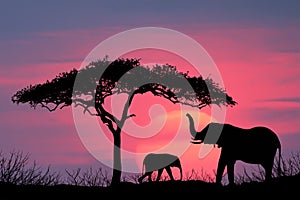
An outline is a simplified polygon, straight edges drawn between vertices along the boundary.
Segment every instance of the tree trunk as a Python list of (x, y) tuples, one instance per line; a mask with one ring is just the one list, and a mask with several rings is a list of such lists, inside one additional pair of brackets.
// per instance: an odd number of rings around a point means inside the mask
[(116, 132), (113, 133), (114, 140), (113, 155), (114, 160), (113, 163), (113, 173), (111, 185), (115, 185), (120, 183), (121, 179), (122, 170), (121, 157), (121, 128), (118, 127), (116, 131)]
[(122, 117), (119, 123), (117, 123), (117, 127), (115, 131), (113, 131), (114, 143), (113, 151), (114, 155), (113, 154), (114, 159), (113, 168), (113, 174), (112, 181), (111, 185), (115, 185), (120, 183), (121, 181), (122, 170), (121, 155), (121, 131), (124, 124), (126, 120), (127, 119), (132, 116), (127, 116), (128, 110), (133, 98), (135, 94), (134, 93), (130, 95), (129, 96), (124, 107)]

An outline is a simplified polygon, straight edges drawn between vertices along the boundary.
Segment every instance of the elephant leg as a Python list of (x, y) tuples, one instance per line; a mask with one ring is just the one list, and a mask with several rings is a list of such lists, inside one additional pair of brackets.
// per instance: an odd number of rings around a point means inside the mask
[(175, 180), (174, 179), (170, 166), (168, 166), (165, 168), (171, 180)]
[(151, 176), (153, 172), (151, 171), (152, 172), (147, 172), (148, 180), (150, 182), (152, 182), (152, 176)]
[(273, 162), (270, 162), (262, 164), (263, 167), (265, 171), (265, 181), (269, 181), (272, 177), (272, 174)]
[(142, 182), (145, 176), (144, 175), (140, 177), (139, 176), (138, 181), (139, 183), (143, 183)]
[(224, 151), (221, 151), (221, 153), (218, 163), (216, 178), (216, 182), (217, 184), (221, 184), (222, 177), (224, 172), (225, 167), (227, 163), (225, 162), (227, 162), (226, 159), (227, 159), (225, 155), (224, 156)]
[(230, 185), (234, 185), (234, 168), (235, 162), (233, 161), (229, 161), (231, 162), (228, 162), (227, 166), (227, 170), (229, 183)]
[(158, 170), (158, 172), (157, 176), (156, 181), (159, 181), (161, 176), (164, 169), (165, 168), (162, 168)]
[(142, 183), (143, 179), (148, 176), (148, 181), (152, 181), (151, 178), (151, 176), (152, 172), (146, 172), (145, 174), (141, 176), (138, 180), (139, 183)]

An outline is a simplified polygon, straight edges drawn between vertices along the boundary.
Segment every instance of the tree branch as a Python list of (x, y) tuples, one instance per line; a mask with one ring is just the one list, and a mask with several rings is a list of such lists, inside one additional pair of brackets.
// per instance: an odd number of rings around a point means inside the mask
[(115, 119), (117, 118), (113, 116), (113, 115), (106, 111), (102, 104), (97, 104), (99, 105), (95, 105), (97, 106), (95, 107), (98, 114), (96, 115), (100, 116), (100, 118), (104, 124), (108, 126), (109, 130), (114, 134), (116, 132), (116, 128), (115, 130), (113, 124), (114, 122), (117, 126), (120, 123), (119, 120)]
[(132, 114), (126, 117), (126, 119), (128, 119), (132, 117), (133, 117), (137, 116), (134, 114)]
[(93, 101), (94, 103), (93, 99), (89, 100), (87, 100), (76, 98), (77, 99), (73, 99), (73, 103), (75, 104), (75, 108), (76, 107), (80, 106), (84, 108), (83, 112), (85, 112), (83, 113), (87, 112), (91, 115), (94, 116), (98, 116), (98, 114), (91, 113), (93, 112), (88, 108), (94, 108)]
[(59, 108), (62, 109), (63, 109), (63, 108), (68, 106), (70, 105), (65, 103)]
[(51, 112), (56, 110), (58, 108), (59, 104), (55, 104), (54, 102), (55, 106), (56, 107), (52, 108), (48, 107), (47, 104), (46, 104), (42, 102), (38, 103), (40, 104), (42, 108), (46, 108), (47, 110)]
[(83, 110), (84, 113), (87, 112), (92, 116), (98, 116), (98, 114), (92, 113), (93, 112), (89, 110), (89, 106), (86, 106), (82, 103), (75, 103), (74, 107), (76, 107), (80, 106), (84, 108), (84, 112)]

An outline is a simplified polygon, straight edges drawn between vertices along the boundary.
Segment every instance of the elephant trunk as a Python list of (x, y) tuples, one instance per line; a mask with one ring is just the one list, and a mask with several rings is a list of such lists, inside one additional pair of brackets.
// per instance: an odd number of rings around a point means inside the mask
[(188, 117), (189, 121), (190, 134), (191, 134), (193, 139), (194, 139), (197, 133), (196, 129), (195, 128), (194, 121), (192, 117), (188, 112), (186, 115)]

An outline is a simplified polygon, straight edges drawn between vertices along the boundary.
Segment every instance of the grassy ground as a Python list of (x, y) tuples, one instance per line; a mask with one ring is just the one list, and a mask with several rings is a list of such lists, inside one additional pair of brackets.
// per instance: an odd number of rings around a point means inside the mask
[(117, 197), (120, 199), (136, 198), (140, 199), (147, 198), (157, 198), (161, 199), (185, 196), (192, 197), (212, 197), (231, 198), (229, 197), (248, 198), (257, 198), (284, 195), (285, 198), (293, 197), (293, 198), (298, 196), (300, 191), (300, 174), (293, 176), (287, 176), (274, 179), (268, 183), (260, 182), (253, 182), (245, 183), (234, 186), (222, 186), (197, 180), (197, 181), (190, 180), (188, 181), (167, 181), (138, 184), (127, 182), (120, 183), (120, 185), (112, 187), (93, 187), (83, 186), (63, 185), (48, 186), (28, 185), (22, 186), (2, 184), (0, 186), (0, 199), (4, 200), (9, 199), (60, 199), (64, 198), (71, 199), (75, 198), (78, 199), (104, 199), (104, 197)]

